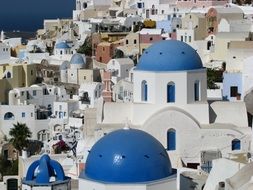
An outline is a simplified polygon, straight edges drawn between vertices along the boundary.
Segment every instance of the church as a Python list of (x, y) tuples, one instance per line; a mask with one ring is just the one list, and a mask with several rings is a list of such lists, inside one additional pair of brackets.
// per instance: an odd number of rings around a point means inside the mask
[(246, 152), (250, 151), (252, 135), (251, 130), (248, 126), (247, 113), (244, 102), (209, 102), (207, 99), (207, 76), (206, 71), (197, 52), (190, 46), (183, 42), (172, 40), (164, 40), (154, 44), (145, 50), (137, 65), (132, 72), (133, 84), (133, 102), (130, 103), (106, 102), (99, 107), (99, 128), (106, 134), (111, 131), (115, 130), (116, 126), (123, 126), (126, 119), (131, 127), (147, 132), (159, 140), (166, 149), (170, 157), (173, 168), (185, 166), (196, 168), (202, 164), (207, 162), (203, 160), (203, 154), (215, 154), (217, 158), (224, 157), (229, 157), (232, 153)]

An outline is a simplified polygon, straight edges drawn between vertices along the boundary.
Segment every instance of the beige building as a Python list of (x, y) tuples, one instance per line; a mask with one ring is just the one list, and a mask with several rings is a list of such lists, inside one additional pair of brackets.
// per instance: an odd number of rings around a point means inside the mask
[(214, 51), (211, 55), (212, 59), (215, 60), (226, 60), (226, 57), (228, 53), (229, 43), (232, 41), (246, 41), (249, 37), (249, 32), (237, 32), (233, 33), (229, 32), (221, 32), (216, 35), (215, 41), (214, 43), (215, 47)]
[(245, 62), (246, 59), (252, 56), (253, 48), (253, 41), (231, 41), (228, 46), (228, 53), (226, 57), (226, 70), (229, 72), (240, 72), (243, 70)]
[(129, 33), (125, 38), (123, 44), (125, 45), (121, 46), (120, 46), (116, 49), (118, 49), (125, 53), (123, 54), (128, 56), (131, 55), (135, 55), (140, 53), (140, 48), (139, 37), (139, 33)]
[(98, 69), (81, 69), (79, 70), (78, 71), (78, 84), (81, 84), (87, 82), (101, 82), (101, 77), (100, 70)]
[(4, 104), (8, 103), (8, 92), (12, 89), (18, 87), (28, 87), (35, 83), (37, 78), (36, 72), (37, 64), (17, 64), (13, 65), (9, 64), (4, 64), (6, 65), (0, 65), (0, 84), (1, 88), (0, 89), (0, 104)]
[[(206, 19), (204, 15), (202, 14), (197, 14), (192, 13), (185, 15), (182, 19), (182, 29), (188, 29), (193, 30), (194, 35), (192, 40), (203, 40), (206, 36)], [(179, 28), (178, 30), (180, 30)]]

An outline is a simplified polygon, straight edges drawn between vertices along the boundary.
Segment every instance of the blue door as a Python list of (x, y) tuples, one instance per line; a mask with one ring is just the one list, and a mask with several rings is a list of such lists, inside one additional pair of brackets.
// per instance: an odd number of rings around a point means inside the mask
[(167, 87), (167, 102), (175, 102), (175, 85), (173, 84), (168, 84)]
[(167, 131), (167, 150), (176, 150), (176, 131), (173, 129), (171, 129)]

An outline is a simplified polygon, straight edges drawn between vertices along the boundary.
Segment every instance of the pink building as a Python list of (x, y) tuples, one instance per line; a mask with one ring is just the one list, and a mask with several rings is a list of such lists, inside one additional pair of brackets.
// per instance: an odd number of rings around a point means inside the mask
[(102, 92), (102, 96), (105, 102), (111, 102), (112, 100), (111, 82), (111, 72), (104, 71), (102, 77), (103, 82), (104, 86), (104, 88)]
[(114, 49), (112, 43), (106, 42), (102, 42), (100, 43), (99, 43), (96, 49), (96, 61), (104, 63), (108, 63), (111, 59), (113, 55)]
[(230, 2), (227, 0), (177, 0), (177, 7), (182, 8), (191, 8), (195, 7), (200, 8), (212, 6), (223, 5)]
[(140, 33), (140, 43), (145, 43), (147, 44), (151, 43), (151, 44), (155, 42), (159, 41), (163, 39), (161, 35), (162, 35), (162, 30), (160, 29), (142, 29)]

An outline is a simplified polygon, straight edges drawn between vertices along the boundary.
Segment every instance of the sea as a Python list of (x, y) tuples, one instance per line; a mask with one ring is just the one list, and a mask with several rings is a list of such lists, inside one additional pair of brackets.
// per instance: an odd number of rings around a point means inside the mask
[(43, 19), (55, 19), (59, 18), (61, 19), (68, 18), (72, 18), (72, 12), (75, 8), (75, 0), (0, 0), (0, 30), (11, 32), (23, 31), (24, 32), (34, 32), (38, 29), (43, 28)]

